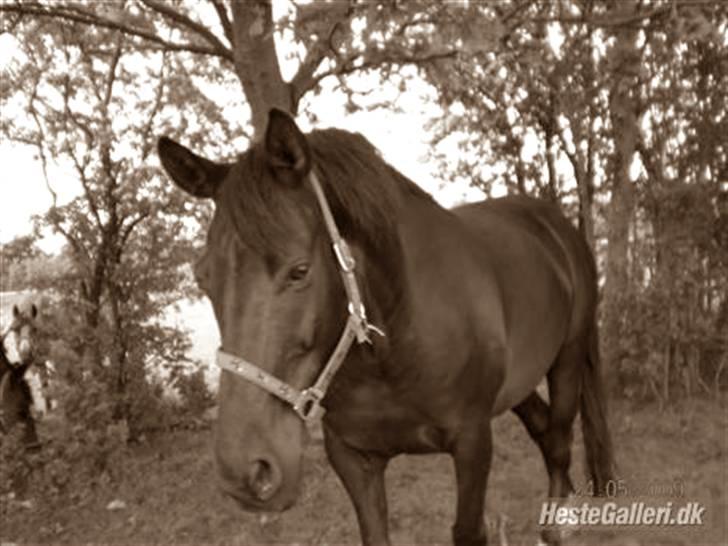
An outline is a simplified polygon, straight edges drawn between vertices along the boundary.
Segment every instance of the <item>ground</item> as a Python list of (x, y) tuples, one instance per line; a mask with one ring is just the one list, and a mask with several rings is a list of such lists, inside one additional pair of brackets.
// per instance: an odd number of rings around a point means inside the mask
[[(39, 498), (0, 502), (0, 544), (52, 542), (76, 543), (175, 544), (357, 544), (359, 538), (353, 511), (343, 489), (327, 463), (320, 442), (309, 446), (306, 453), (306, 474), (302, 495), (297, 506), (282, 515), (246, 515), (221, 496), (215, 488), (209, 429), (171, 433), (154, 437), (132, 448), (119, 482), (98, 486), (90, 497), (51, 503)], [(685, 401), (670, 409), (614, 402), (611, 419), (621, 476), (628, 491), (646, 485), (682, 482), (684, 498), (652, 498), (651, 502), (699, 500), (706, 505), (707, 523), (702, 527), (575, 531), (564, 544), (644, 545), (649, 544), (728, 544), (726, 529), (728, 416), (725, 402)], [(496, 445), (486, 510), (492, 544), (535, 544), (538, 536), (537, 520), (547, 481), (540, 455), (516, 419), (509, 414), (496, 421), (494, 435)], [(392, 540), (398, 544), (448, 544), (454, 509), (454, 482), (450, 459), (444, 455), (395, 458), (387, 472)], [(577, 430), (573, 475), (578, 487), (584, 487), (582, 467), (583, 447)], [(125, 506), (117, 510), (106, 509), (111, 501), (122, 500)]]

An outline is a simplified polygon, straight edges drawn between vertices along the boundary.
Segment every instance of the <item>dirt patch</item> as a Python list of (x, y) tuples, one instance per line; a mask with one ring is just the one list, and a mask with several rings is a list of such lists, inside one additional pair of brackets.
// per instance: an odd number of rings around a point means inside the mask
[[(35, 498), (23, 505), (16, 501), (0, 503), (0, 542), (24, 543), (185, 544), (358, 544), (359, 536), (352, 508), (340, 483), (327, 463), (320, 443), (308, 447), (305, 481), (300, 502), (286, 514), (256, 515), (243, 513), (219, 495), (215, 485), (210, 431), (170, 433), (133, 448), (126, 462), (123, 482), (101, 486), (84, 498), (68, 498), (61, 503)], [(728, 448), (728, 416), (725, 403), (692, 401), (662, 412), (655, 407), (620, 404), (613, 410), (611, 419), (621, 478), (628, 489), (678, 480), (683, 485), (682, 498), (663, 499), (679, 504), (684, 500), (702, 500), (708, 509), (706, 526), (695, 529), (667, 528), (579, 531), (565, 540), (565, 544), (645, 545), (650, 544), (728, 544), (725, 520)], [(515, 418), (509, 415), (496, 421), (494, 435), (496, 445), (486, 511), (493, 544), (534, 544), (538, 536), (537, 518), (548, 480), (538, 451)], [(448, 456), (397, 457), (388, 470), (391, 536), (396, 544), (449, 544), (454, 511), (455, 488), (451, 462)], [(582, 468), (583, 450), (577, 426), (572, 476), (578, 487), (585, 488)], [(121, 509), (107, 510), (108, 504), (116, 499), (125, 503)]]

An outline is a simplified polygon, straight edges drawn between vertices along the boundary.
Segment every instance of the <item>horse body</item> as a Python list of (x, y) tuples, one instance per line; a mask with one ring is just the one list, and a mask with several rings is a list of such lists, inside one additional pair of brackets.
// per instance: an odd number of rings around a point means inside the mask
[(33, 404), (33, 398), (31, 389), (25, 377), (29, 367), (33, 364), (33, 358), (35, 351), (35, 327), (34, 322), (37, 315), (37, 308), (33, 304), (28, 313), (21, 312), (17, 306), (13, 306), (13, 320), (7, 331), (15, 333), (17, 352), (21, 359), (20, 364), (13, 364), (8, 357), (5, 350), (4, 341), (5, 335), (0, 340), (0, 431), (4, 433), (10, 430), (17, 424), (22, 424), (24, 431), (24, 442), (27, 447), (34, 447), (38, 445), (38, 439), (36, 431), (35, 422), (30, 409)]
[[(594, 304), (594, 295), (580, 294), (578, 303), (573, 295), (588, 283), (575, 287), (565, 252), (560, 250), (560, 263), (553, 258), (552, 247), (561, 248), (572, 227), (562, 217), (549, 214), (554, 210), (535, 200), (507, 198), (445, 212), (432, 202), (423, 204), (432, 209), (430, 216), (418, 212), (400, 221), (407, 290), (407, 309), (398, 320), (403, 324), (389, 324), (386, 331), (398, 333), (386, 362), (379, 365), (383, 372), (378, 381), (362, 374), (368, 363), (353, 363), (341, 370), (340, 379), (346, 386), (335, 383), (329, 405), (336, 409), (331, 418), (349, 423), (353, 414), (371, 417), (373, 426), (367, 427), (357, 418), (357, 426), (338, 426), (347, 437), (366, 428), (373, 430), (356, 444), (372, 448), (372, 435), (381, 437), (385, 429), (393, 429), (392, 436), (405, 443), (398, 451), (442, 450), (446, 445), (432, 445), (433, 434), (422, 434), (421, 416), (427, 416), (431, 428), (444, 431), (456, 428), (469, 395), (478, 402), (485, 400), (488, 407), (476, 408), (495, 416), (515, 406), (532, 392), (566, 342), (585, 332), (579, 331)], [(504, 214), (523, 224), (522, 231), (504, 230)], [(584, 308), (574, 310), (574, 326), (561, 319), (572, 314), (573, 302)], [(538, 230), (546, 231), (553, 239), (545, 243), (536, 236)], [(417, 446), (409, 437), (422, 438), (425, 445)], [(382, 426), (391, 414), (393, 423)], [(396, 450), (391, 440), (384, 443)], [(410, 427), (412, 435), (402, 434)], [(336, 398), (337, 389), (345, 394)], [(413, 427), (404, 425), (409, 418)]]
[[(384, 470), (389, 459), (400, 453), (449, 452), (454, 458), (458, 491), (457, 517), (452, 531), (455, 543), (486, 543), (482, 517), (491, 453), (490, 419), (513, 408), (541, 450), (549, 473), (549, 496), (562, 498), (572, 489), (568, 475), (572, 422), (581, 405), (589, 467), (598, 491), (611, 473), (611, 454), (603, 407), (595, 339), (596, 273), (587, 245), (556, 207), (528, 198), (507, 198), (445, 210), (403, 176), (387, 166), (361, 137), (332, 130), (303, 136), (289, 117), (272, 111), (265, 142), (255, 146), (233, 166), (216, 165), (167, 140), (159, 141), (162, 164), (182, 188), (196, 196), (215, 198), (217, 211), (208, 235), (207, 253), (196, 269), (215, 309), (225, 351), (243, 358), (299, 389), (309, 385), (333, 348), (347, 316), (346, 301), (320, 218), (304, 181), (312, 168), (319, 171), (338, 224), (351, 245), (370, 318), (387, 333), (352, 349), (326, 394), (324, 425), (327, 454), (353, 501), (365, 544), (388, 543)], [(297, 495), (303, 425), (288, 407), (256, 386), (226, 371), (221, 374), (220, 405), (216, 452), (223, 489), (248, 509), (286, 509)], [(534, 391), (544, 375), (549, 380), (549, 406)], [(547, 532), (544, 537), (554, 543), (559, 538)]]
[(30, 410), (33, 402), (30, 388), (24, 377), (29, 364), (20, 364), (16, 366), (11, 363), (7, 357), (4, 347), (0, 343), (0, 432), (7, 433), (17, 424), (21, 424), (23, 428), (23, 442), (29, 447), (37, 445), (38, 441), (34, 420)]

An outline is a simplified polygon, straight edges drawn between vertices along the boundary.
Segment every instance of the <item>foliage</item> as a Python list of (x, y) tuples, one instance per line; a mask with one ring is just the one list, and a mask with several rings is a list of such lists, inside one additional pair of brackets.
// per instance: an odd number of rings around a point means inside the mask
[(48, 257), (36, 246), (36, 238), (33, 234), (19, 237), (0, 245), (0, 291), (15, 291), (27, 289), (30, 284), (29, 280), (38, 263), (46, 261)]
[(18, 262), (36, 257), (36, 256), (42, 252), (35, 246), (36, 241), (33, 235), (22, 236), (17, 237), (9, 242), (2, 245), (2, 256), (3, 262), (8, 262), (13, 263)]
[[(181, 425), (186, 417), (198, 418), (212, 396), (203, 378), (203, 371), (199, 363), (188, 360), (189, 341), (184, 333), (153, 322), (143, 325), (135, 325), (138, 336), (134, 349), (129, 351), (123, 389), (118, 388), (119, 375), (110, 358), (104, 358), (100, 364), (83, 362), (83, 356), (88, 336), (87, 327), (78, 311), (78, 303), (64, 294), (47, 292), (37, 303), (41, 314), (38, 320), (41, 337), (48, 341), (44, 356), (53, 363), (57, 378), (48, 394), (58, 401), (65, 419), (71, 423), (97, 424), (102, 429), (111, 424), (122, 421), (126, 423), (130, 439), (137, 438), (146, 432), (165, 429), (173, 425)], [(102, 326), (96, 333), (103, 348), (113, 343), (113, 339)]]
[(209, 388), (203, 368), (199, 367), (191, 372), (187, 371), (186, 373), (178, 371), (174, 374), (174, 379), (171, 383), (175, 389), (179, 394), (181, 408), (190, 415), (199, 418), (205, 411), (213, 406), (215, 402), (214, 397)]
[(82, 383), (68, 384), (59, 395), (59, 406), (62, 410), (62, 415), (54, 417), (54, 426), (50, 432), (52, 436), (43, 438), (42, 450), (27, 452), (19, 434), (13, 434), (3, 438), (1, 457), (0, 477), (9, 489), (0, 493), (5, 494), (15, 491), (28, 496), (39, 496), (57, 501), (65, 498), (89, 495), (97, 483), (116, 481), (123, 475), (123, 463), (128, 437), (128, 431), (124, 423), (113, 421), (113, 408), (109, 402), (104, 384), (89, 377)]

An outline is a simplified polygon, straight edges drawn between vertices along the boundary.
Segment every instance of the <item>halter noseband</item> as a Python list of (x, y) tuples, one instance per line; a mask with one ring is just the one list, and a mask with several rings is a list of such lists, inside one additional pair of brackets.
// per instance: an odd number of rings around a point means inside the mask
[(339, 369), (355, 340), (360, 344), (371, 343), (370, 335), (372, 331), (384, 337), (384, 332), (368, 322), (365, 308), (354, 272), (356, 263), (346, 242), (341, 236), (318, 178), (312, 170), (309, 176), (333, 247), (348, 300), (348, 317), (344, 329), (334, 350), (313, 385), (303, 390), (299, 390), (246, 360), (221, 350), (217, 350), (217, 363), (220, 368), (231, 372), (254, 384), (292, 406), (293, 410), (307, 423), (323, 416), (325, 409), (320, 405), (335, 374)]

